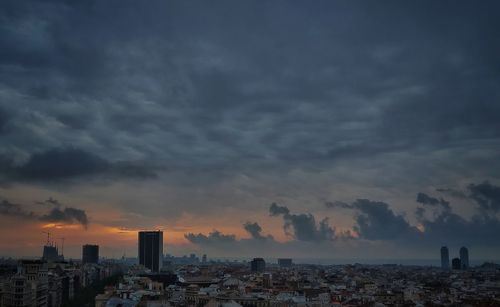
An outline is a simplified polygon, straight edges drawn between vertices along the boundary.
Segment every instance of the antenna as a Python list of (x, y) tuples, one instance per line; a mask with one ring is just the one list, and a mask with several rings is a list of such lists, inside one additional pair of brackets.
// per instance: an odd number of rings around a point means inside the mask
[(65, 239), (64, 237), (60, 237), (62, 238), (58, 238), (62, 241), (62, 244), (61, 255), (64, 256), (64, 245)]
[(46, 231), (48, 232), (45, 231), (43, 231), (41, 232), (47, 234), (47, 241), (46, 245), (49, 246), (50, 244), (50, 232)]

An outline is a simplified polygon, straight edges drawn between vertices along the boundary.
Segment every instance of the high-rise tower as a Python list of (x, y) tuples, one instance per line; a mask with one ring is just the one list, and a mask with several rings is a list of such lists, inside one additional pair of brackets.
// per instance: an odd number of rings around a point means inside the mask
[(93, 263), (97, 264), (99, 261), (99, 246), (97, 245), (91, 245), (87, 244), (82, 246), (82, 262), (83, 264), (88, 263)]
[(266, 264), (264, 259), (262, 258), (254, 258), (250, 263), (252, 272), (264, 272), (265, 270)]
[(466, 269), (469, 268), (469, 256), (468, 249), (465, 247), (461, 247), (460, 250), (460, 257), (462, 269)]
[(163, 262), (163, 231), (140, 231), (138, 234), (138, 238), (139, 242), (138, 247), (138, 252), (139, 264), (143, 265), (147, 268), (154, 272), (158, 272), (161, 270)]
[(442, 246), (441, 249), (441, 268), (444, 269), (449, 269), (450, 267), (449, 255), (449, 251), (447, 247), (446, 246)]

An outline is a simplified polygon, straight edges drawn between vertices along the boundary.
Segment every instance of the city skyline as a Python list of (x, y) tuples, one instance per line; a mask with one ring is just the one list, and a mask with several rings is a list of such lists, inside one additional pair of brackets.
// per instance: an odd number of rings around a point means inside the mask
[(472, 253), (470, 261), (485, 260), (499, 261), (500, 249), (500, 86), (500, 23), (498, 2), (435, 1), (367, 3), (324, 1), (306, 2), (203, 1), (148, 1), (147, 5), (131, 1), (6, 1), (0, 2), (0, 231), (9, 235), (0, 237), (0, 257), (40, 257), (48, 231), (67, 257), (81, 258), (83, 244), (98, 244), (100, 257), (137, 257), (137, 233), (142, 230), (163, 230), (164, 254), (181, 255), (193, 253), (223, 258), (364, 259), (418, 259), (440, 261), (439, 248), (447, 245), (452, 262), (463, 245)]
[[(160, 272), (165, 263), (172, 262), (188, 264), (190, 263), (203, 264), (210, 263), (206, 253), (200, 254), (198, 256), (194, 253), (179, 255), (174, 255), (163, 252), (165, 246), (163, 243), (163, 231), (159, 230), (142, 230), (137, 232), (137, 243), (138, 251), (136, 256), (123, 254), (121, 257), (108, 257), (99, 255), (99, 245), (91, 244), (85, 244), (81, 246), (82, 250), (81, 257), (65, 257), (63, 248), (59, 253), (59, 246), (49, 239), (51, 234), (47, 232), (47, 241), (43, 248), (42, 256), (19, 257), (19, 259), (40, 259), (46, 262), (59, 262), (64, 263), (68, 261), (79, 261), (83, 264), (88, 263), (98, 264), (101, 258), (103, 261), (112, 260), (125, 261), (125, 263), (137, 263), (153, 272)], [(444, 270), (448, 270), (452, 269), (450, 262), (450, 254), (447, 246), (442, 246), (440, 250), (440, 260), (437, 256), (430, 259), (408, 259), (386, 258), (382, 259), (376, 258), (352, 258), (348, 259), (328, 258), (295, 258), (296, 264), (339, 265), (351, 264), (382, 265), (393, 265), (435, 267), (439, 267)], [(466, 270), (473, 267), (498, 261), (494, 259), (474, 258), (471, 262), (469, 259), (469, 252), (467, 247), (461, 246), (457, 257), (452, 258), (460, 261), (460, 266), (459, 270)], [(253, 267), (253, 262), (263, 260), (264, 258), (252, 258), (252, 256), (242, 257), (216, 257), (209, 259), (211, 263), (227, 263), (236, 262), (249, 263)], [(273, 264), (283, 268), (291, 267), (295, 259), (289, 258), (266, 257), (265, 261), (271, 261)], [(6, 259), (0, 255), (1, 259)]]

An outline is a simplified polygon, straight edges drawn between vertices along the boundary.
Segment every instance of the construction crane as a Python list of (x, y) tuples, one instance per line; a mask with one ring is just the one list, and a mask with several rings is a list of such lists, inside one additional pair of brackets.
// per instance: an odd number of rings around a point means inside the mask
[(61, 255), (64, 256), (64, 245), (65, 239), (64, 237), (60, 237), (62, 238), (58, 238), (62, 241), (62, 244)]
[(49, 246), (50, 244), (50, 232), (43, 231), (41, 232), (47, 234), (47, 241), (46, 245)]

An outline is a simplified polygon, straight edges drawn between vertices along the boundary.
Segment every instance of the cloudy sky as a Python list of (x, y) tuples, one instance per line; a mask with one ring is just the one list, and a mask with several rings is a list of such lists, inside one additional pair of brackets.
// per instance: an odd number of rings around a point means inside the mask
[(128, 1), (3, 0), (0, 4), (0, 232), (1, 256), (39, 256), (48, 229), (55, 239), (66, 238), (65, 255), (79, 258), (82, 243), (99, 243), (103, 256), (136, 256), (137, 229), (164, 229), (165, 251), (177, 255), (193, 252), (222, 257), (286, 256), (325, 259), (392, 259), (437, 258), (441, 245), (448, 245), (453, 256), (461, 245), (469, 246), (472, 259), (495, 259), (500, 253), (500, 7), (497, 1), (376, 1)]

